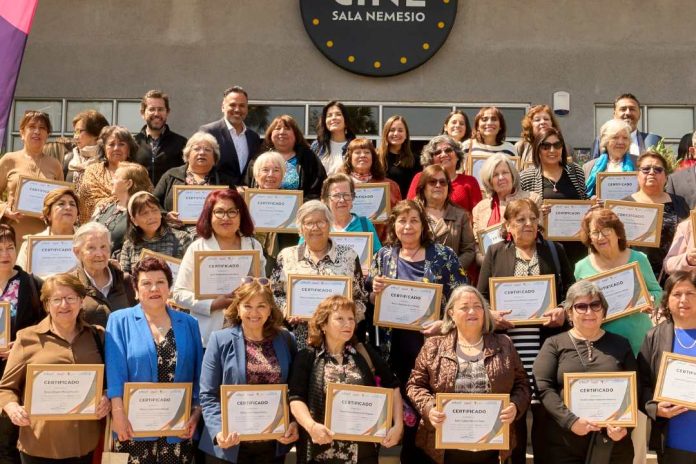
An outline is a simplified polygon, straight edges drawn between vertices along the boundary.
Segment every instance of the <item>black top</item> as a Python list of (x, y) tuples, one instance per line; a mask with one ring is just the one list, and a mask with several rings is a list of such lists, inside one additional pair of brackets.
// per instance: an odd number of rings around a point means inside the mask
[(414, 155), (414, 166), (411, 168), (406, 168), (398, 164), (396, 164), (400, 157), (400, 155), (389, 152), (387, 156), (386, 177), (396, 182), (399, 186), (402, 198), (406, 198), (410, 185), (415, 174), (422, 170), (417, 156)]
[(555, 191), (554, 188), (554, 184), (547, 178), (543, 176), (543, 198), (546, 200), (575, 200), (580, 198), (567, 172), (564, 169), (560, 178), (555, 185)]
[(183, 150), (187, 142), (186, 138), (172, 131), (165, 125), (158, 142), (154, 144), (155, 148), (153, 152), (153, 146), (146, 132), (146, 126), (134, 137), (139, 147), (138, 152), (132, 156), (132, 160), (142, 165), (147, 169), (153, 185), (157, 184), (161, 176), (168, 170), (172, 168), (183, 164)]

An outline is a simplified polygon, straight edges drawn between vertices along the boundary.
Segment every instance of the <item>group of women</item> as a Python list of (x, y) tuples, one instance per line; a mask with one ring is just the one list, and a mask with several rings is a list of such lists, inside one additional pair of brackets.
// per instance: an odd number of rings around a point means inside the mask
[[(50, 133), (50, 121), (45, 113), (27, 112), (20, 127), (25, 147), (0, 159), (0, 189), (9, 193), (0, 230), (0, 299), (11, 303), (11, 346), (0, 354), (6, 362), (0, 386), (0, 462), (28, 462), (91, 462), (99, 445), (99, 422), (33, 420), (22, 404), (27, 364), (105, 363), (108, 382), (96, 415), (111, 417), (115, 451), (129, 454), (129, 462), (192, 462), (196, 454), (207, 462), (282, 462), (289, 449), (296, 445), (298, 462), (378, 462), (379, 444), (336, 440), (324, 421), (326, 387), (332, 381), (394, 389), (393, 422), (381, 444), (387, 447), (402, 443), (401, 462), (525, 462), (528, 409), (533, 417), (531, 435), (536, 462), (584, 463), (599, 439), (612, 442), (609, 462), (631, 462), (645, 453), (645, 415), (634, 432), (618, 427), (598, 427), (588, 419), (574, 416), (562, 401), (564, 372), (638, 371), (640, 407), (652, 422), (651, 444), (661, 462), (693, 462), (696, 453), (686, 431), (696, 423), (693, 410), (651, 400), (662, 351), (695, 356), (696, 254), (688, 214), (683, 198), (663, 193), (670, 165), (661, 154), (649, 151), (636, 158), (628, 153), (630, 134), (620, 122), (606, 123), (601, 133), (602, 156), (583, 169), (572, 161), (556, 120), (547, 106), (532, 106), (522, 123), (522, 140), (514, 147), (505, 141), (505, 119), (497, 107), (482, 108), (471, 127), (465, 112), (452, 112), (418, 158), (412, 153), (406, 119), (395, 115), (386, 122), (379, 149), (353, 132), (345, 105), (334, 101), (326, 105), (320, 118), (317, 141), (310, 146), (290, 115), (275, 117), (265, 133), (266, 151), (252, 158), (244, 183), (252, 188), (300, 190), (305, 198), (294, 219), (300, 233), (257, 233), (239, 186), (214, 191), (207, 197), (195, 227), (185, 226), (171, 209), (174, 185), (228, 185), (229, 179), (215, 168), (221, 154), (215, 138), (201, 132), (191, 136), (184, 150), (183, 165), (164, 174), (155, 188), (144, 167), (129, 161), (134, 149), (130, 133), (121, 127), (105, 125), (93, 140), (81, 135), (100, 120), (90, 113), (75, 119), (76, 135), (84, 138), (73, 155), (84, 162), (72, 168), (76, 188), (58, 188), (45, 197), (42, 221), (15, 212), (14, 190), (20, 175), (63, 180), (63, 171), (40, 152)], [(596, 195), (596, 175), (604, 171), (637, 171), (639, 190), (625, 200), (666, 205), (659, 248), (629, 249), (623, 224), (612, 211), (597, 205), (582, 219), (580, 241), (553, 242), (544, 238), (540, 221), (550, 210), (544, 199), (589, 199)], [(447, 417), (433, 406), (436, 393), (509, 393), (511, 402), (498, 419), (511, 428), (511, 448), (503, 451), (473, 452), (435, 448), (435, 432)], [(233, 426), (225, 436), (222, 431), (220, 385), (287, 384), (291, 420), (282, 437), (274, 441), (242, 441)], [(125, 382), (190, 382), (192, 387), (190, 419), (179, 437), (135, 438), (123, 405)], [(442, 319), (420, 331), (373, 327), (373, 305), (388, 278), (442, 285)], [(489, 307), (489, 278), (553, 274), (559, 306), (544, 313), (544, 325), (515, 327), (504, 312)], [(244, 278), (238, 288), (212, 299), (197, 299), (193, 281), (196, 251), (260, 250), (260, 276)], [(652, 309), (603, 323), (609, 305), (599, 289), (584, 279), (634, 261), (638, 264), (652, 298)], [(352, 298), (334, 296), (322, 301), (309, 321), (287, 316), (287, 284), (290, 274), (352, 277)], [(20, 240), (24, 234), (73, 235), (76, 269), (43, 280), (26, 272), (26, 243)], [(352, 212), (358, 183), (388, 183), (391, 211), (386, 223), (375, 223)], [(354, 250), (331, 239), (331, 232), (371, 232), (374, 256), (367, 270)], [(500, 224), (500, 240), (484, 249), (478, 242), (478, 232)], [(144, 248), (182, 260), (176, 276), (162, 259), (142, 256)], [(465, 169), (471, 155), (487, 157), (476, 177)], [(93, 160), (94, 145), (102, 156)]]

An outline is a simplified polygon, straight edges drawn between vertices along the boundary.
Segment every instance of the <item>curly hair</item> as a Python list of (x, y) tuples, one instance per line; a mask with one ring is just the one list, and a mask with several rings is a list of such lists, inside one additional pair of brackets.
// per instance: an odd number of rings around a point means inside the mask
[[(356, 305), (351, 299), (338, 295), (334, 295), (323, 300), (317, 307), (309, 322), (307, 344), (314, 347), (321, 347), (324, 341), (324, 336), (323, 329), (328, 322), (330, 315), (335, 312), (343, 310), (350, 310), (355, 317), (357, 313)], [(353, 335), (349, 343), (354, 344), (358, 342), (354, 331)]]

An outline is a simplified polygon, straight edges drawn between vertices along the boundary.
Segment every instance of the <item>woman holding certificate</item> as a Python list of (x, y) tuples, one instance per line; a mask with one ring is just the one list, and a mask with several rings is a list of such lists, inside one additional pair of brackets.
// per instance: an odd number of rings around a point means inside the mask
[[(68, 375), (72, 385), (78, 385), (83, 382), (76, 371), (71, 376), (68, 371), (80, 365), (100, 365), (104, 363), (103, 354), (104, 333), (102, 328), (89, 325), (80, 317), (82, 301), (87, 291), (76, 277), (66, 274), (57, 274), (47, 278), (41, 290), (41, 301), (49, 314), (37, 324), (19, 331), (0, 382), (0, 406), (13, 424), (19, 427), (19, 441), (16, 445), (19, 449), (22, 463), (92, 463), (93, 452), (97, 446), (103, 429), (100, 419), (106, 416), (111, 408), (107, 396), (95, 397), (96, 392), (88, 385), (81, 385), (84, 391), (92, 391), (92, 397), (86, 397), (66, 386), (60, 379)], [(38, 364), (65, 365), (66, 370), (44, 371), (44, 379), (55, 379), (42, 382), (36, 381), (34, 375), (28, 375), (28, 366)], [(87, 420), (70, 420), (75, 403), (81, 404), (86, 401), (94, 405), (92, 410), (94, 415)], [(89, 381), (98, 385), (102, 383), (95, 377), (96, 371), (85, 367)], [(61, 419), (45, 420), (49, 415), (58, 415)], [(48, 407), (44, 402), (51, 402), (53, 407)], [(66, 407), (59, 407), (62, 402)]]
[(402, 198), (406, 196), (412, 180), (415, 174), (421, 170), (419, 159), (411, 150), (411, 143), (408, 125), (405, 118), (399, 115), (393, 115), (385, 123), (382, 132), (382, 136), (377, 153), (380, 161), (384, 167), (386, 176), (398, 184)]
[[(297, 446), (297, 463), (345, 463), (378, 464), (379, 443), (387, 448), (398, 444), (403, 431), (402, 404), (398, 381), (382, 358), (373, 349), (358, 342), (355, 333), (357, 322), (357, 308), (353, 301), (344, 297), (335, 295), (321, 301), (309, 323), (309, 346), (299, 352), (292, 366), (289, 383), (289, 397), (291, 411), (302, 428)], [(341, 412), (334, 402), (327, 404), (327, 389), (334, 384), (342, 384), (392, 389), (391, 422), (375, 427), (374, 418), (388, 415), (389, 402), (384, 402), (384, 409), (380, 411), (371, 406), (379, 397), (373, 393), (355, 394), (355, 407), (363, 407), (362, 413), (353, 416), (349, 414), (331, 428), (324, 425), (330, 407), (333, 417)], [(347, 432), (336, 428), (352, 429), (354, 435), (366, 435), (365, 431), (377, 428), (380, 433), (369, 441), (352, 441), (333, 439), (334, 434)], [(356, 420), (356, 424), (348, 424), (345, 420)], [(370, 418), (364, 423), (357, 422), (366, 418)], [(370, 410), (365, 410), (363, 404), (367, 404)]]
[[(442, 328), (443, 336), (429, 337), (420, 351), (406, 388), (408, 397), (421, 416), (415, 443), (435, 463), (497, 463), (508, 458), (511, 451), (488, 451), (478, 452), (436, 449), (435, 428), (447, 427), (446, 414), (435, 407), (435, 393), (510, 394), (510, 405), (500, 410), (499, 421), (508, 425), (517, 420), (523, 420), (530, 402), (531, 392), (527, 376), (517, 351), (507, 336), (495, 333), (493, 318), (480, 293), (473, 287), (467, 285), (456, 288), (447, 303)], [(526, 437), (517, 437), (512, 429), (511, 449), (519, 439), (526, 444)]]
[[(564, 401), (564, 378), (564, 374), (601, 372), (605, 373), (637, 371), (636, 361), (628, 341), (624, 337), (602, 330), (602, 322), (608, 311), (607, 300), (596, 285), (588, 281), (579, 281), (570, 287), (563, 305), (567, 318), (572, 324), (572, 329), (547, 339), (534, 363), (534, 371), (539, 397), (548, 415), (539, 417), (537, 426), (544, 428), (544, 446), (534, 446), (535, 459), (539, 455), (543, 463), (594, 464), (632, 464), (634, 454), (630, 433), (625, 427), (611, 425), (600, 427), (590, 418), (576, 415)], [(579, 407), (574, 411), (589, 410), (578, 398)], [(598, 400), (597, 404), (613, 404), (609, 398)], [(613, 409), (601, 417), (607, 418), (613, 413)]]
[[(173, 310), (167, 306), (172, 279), (171, 269), (163, 260), (153, 257), (146, 257), (133, 268), (134, 285), (140, 304), (116, 312), (109, 317), (106, 332), (106, 370), (108, 381), (107, 395), (111, 400), (113, 421), (112, 426), (117, 439), (114, 445), (115, 451), (129, 454), (129, 462), (152, 464), (192, 462), (194, 451), (192, 441), (201, 413), (199, 402), (199, 383), (203, 350), (200, 333), (195, 319), (182, 312)], [(138, 409), (154, 404), (162, 408), (160, 404), (149, 401), (147, 397), (141, 397), (142, 406), (136, 401), (124, 402), (128, 398), (125, 386), (126, 382), (191, 383), (190, 414), (178, 436), (162, 437), (158, 432), (169, 428), (171, 415), (163, 415), (164, 423), (142, 420), (147, 413)], [(171, 407), (188, 409), (188, 404), (175, 404)], [(141, 437), (140, 433), (152, 431), (152, 436)], [(141, 427), (134, 428), (133, 423), (136, 417)], [(135, 430), (139, 431), (139, 438), (135, 438)], [(183, 395), (183, 401), (190, 397)]]
[[(292, 421), (281, 437), (276, 440), (240, 441), (240, 436), (260, 433), (260, 429), (244, 428), (249, 424), (237, 422), (232, 418), (228, 418), (227, 426), (223, 427), (222, 420), (221, 385), (242, 385), (246, 386), (287, 384), (291, 364), (297, 352), (294, 336), (283, 328), (283, 316), (274, 300), (272, 292), (265, 279), (248, 277), (233, 294), (232, 304), (224, 311), (229, 327), (212, 333), (204, 356), (201, 377), (201, 403), (205, 425), (199, 446), (206, 454), (206, 464), (218, 464), (226, 462), (241, 463), (283, 463), (288, 448), (283, 446), (294, 442), (299, 438), (297, 423)], [(254, 410), (240, 411), (240, 417), (254, 414)], [(271, 411), (270, 417), (275, 417), (277, 412)], [(224, 428), (228, 430), (227, 436), (223, 432)]]
[(603, 172), (626, 172), (635, 171), (637, 166), (637, 156), (630, 154), (631, 136), (632, 128), (626, 121), (619, 119), (611, 119), (602, 125), (600, 129), (599, 145), (601, 153), (599, 157), (584, 164), (583, 168), (586, 180), (586, 191), (588, 198), (597, 195), (597, 174)]
[[(667, 279), (664, 297), (660, 305), (666, 320), (651, 329), (645, 338), (638, 357), (639, 378), (642, 386), (639, 405), (652, 421), (650, 440), (650, 448), (656, 450), (659, 464), (686, 463), (696, 462), (696, 444), (692, 433), (696, 427), (696, 412), (693, 407), (693, 392), (694, 364), (696, 360), (696, 274), (692, 271), (677, 271)], [(672, 353), (688, 357), (671, 361), (676, 367), (660, 375), (661, 363), (665, 363), (665, 354)], [(656, 393), (666, 399), (654, 399)], [(679, 376), (678, 367), (683, 367)], [(691, 408), (686, 407), (691, 402)], [(659, 378), (661, 385), (657, 384)]]
[[(214, 299), (202, 299), (196, 298), (194, 279), (194, 252), (199, 251), (263, 250), (261, 244), (253, 237), (254, 226), (245, 202), (236, 190), (228, 189), (211, 192), (207, 197), (196, 228), (199, 237), (187, 249), (182, 260), (174, 287), (172, 297), (177, 306), (190, 311), (191, 314), (198, 322), (205, 346), (211, 333), (223, 327), (223, 310), (232, 303), (231, 292), (220, 295)], [(264, 277), (266, 263), (262, 252), (260, 255), (260, 274)]]

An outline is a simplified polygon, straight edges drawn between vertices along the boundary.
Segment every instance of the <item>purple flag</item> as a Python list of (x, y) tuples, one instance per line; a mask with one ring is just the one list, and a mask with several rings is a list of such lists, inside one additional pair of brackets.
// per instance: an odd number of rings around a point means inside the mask
[(0, 0), (0, 146), (4, 146), (6, 141), (6, 134), (8, 130), (8, 121), (14, 93), (26, 43), (36, 9), (38, 0)]

